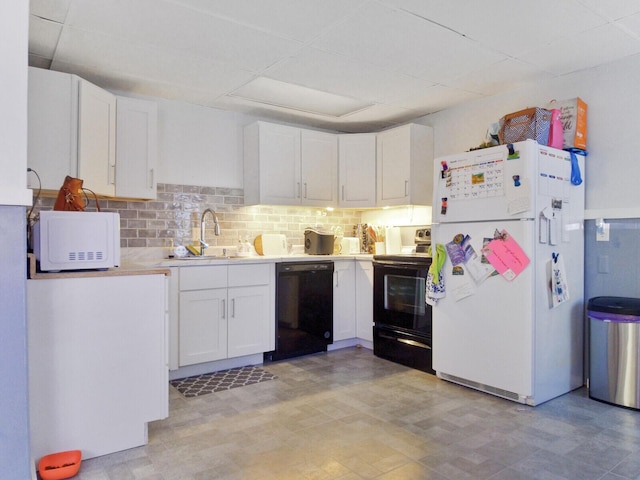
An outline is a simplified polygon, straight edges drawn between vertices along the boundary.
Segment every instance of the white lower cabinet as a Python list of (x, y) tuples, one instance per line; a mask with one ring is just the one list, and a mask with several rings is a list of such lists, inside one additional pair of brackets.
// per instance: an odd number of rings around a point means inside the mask
[(347, 260), (338, 260), (334, 262), (333, 314), (334, 318), (333, 325), (334, 329), (333, 336), (334, 341), (349, 339), (356, 337), (356, 323), (355, 300), (356, 293), (355, 282), (355, 264), (353, 259)]
[(226, 307), (227, 289), (223, 288), (180, 292), (180, 334), (179, 361), (181, 366), (223, 359), (227, 357), (227, 334)]
[(179, 367), (184, 366), (260, 353), (273, 349), (275, 324), (273, 264), (256, 264), (182, 267), (179, 272), (179, 336), (178, 349)]
[(355, 294), (356, 324), (356, 335), (358, 338), (372, 342), (373, 340), (373, 265), (371, 260), (356, 260), (356, 269), (355, 278), (356, 290)]
[(228, 358), (264, 352), (269, 350), (269, 335), (270, 331), (269, 312), (269, 289), (267, 285), (229, 288), (228, 293), (229, 304), (227, 345), (228, 349)]
[(28, 329), (31, 453), (35, 459), (52, 452), (81, 449), (84, 460), (143, 445), (148, 442), (146, 423), (168, 417), (168, 379), (166, 323), (166, 277), (162, 274), (99, 277), (37, 279), (27, 280), (27, 315)]

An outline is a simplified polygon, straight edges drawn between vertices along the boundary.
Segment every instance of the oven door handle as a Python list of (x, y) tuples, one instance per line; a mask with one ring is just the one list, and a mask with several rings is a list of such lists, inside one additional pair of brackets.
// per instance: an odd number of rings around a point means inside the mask
[(381, 333), (381, 332), (377, 334), (382, 338), (383, 338), (400, 342), (412, 346), (429, 350), (433, 349), (431, 347), (423, 343), (408, 339), (400, 338), (385, 334), (386, 333)]

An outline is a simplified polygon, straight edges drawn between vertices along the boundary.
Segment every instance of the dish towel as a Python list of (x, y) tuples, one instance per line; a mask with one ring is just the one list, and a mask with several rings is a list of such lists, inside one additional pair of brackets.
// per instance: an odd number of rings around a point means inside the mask
[(446, 250), (443, 244), (436, 244), (435, 250), (432, 250), (432, 263), (427, 274), (426, 285), (426, 296), (425, 300), (427, 304), (434, 306), (440, 298), (445, 298), (445, 287), (443, 271), (442, 271), (446, 258)]

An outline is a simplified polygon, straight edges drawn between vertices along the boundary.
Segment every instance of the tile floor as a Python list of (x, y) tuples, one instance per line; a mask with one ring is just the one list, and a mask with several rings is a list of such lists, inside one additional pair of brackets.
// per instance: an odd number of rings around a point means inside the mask
[(187, 400), (171, 387), (169, 419), (150, 424), (149, 445), (85, 461), (77, 478), (83, 480), (204, 480), (209, 479), (264, 480), (352, 480), (477, 479), (508, 480), (553, 479), (586, 480), (640, 479), (640, 412), (614, 407), (589, 399), (583, 388), (534, 408), (517, 404), (442, 381), (435, 377), (375, 357), (370, 350), (352, 348), (265, 365), (278, 379)]

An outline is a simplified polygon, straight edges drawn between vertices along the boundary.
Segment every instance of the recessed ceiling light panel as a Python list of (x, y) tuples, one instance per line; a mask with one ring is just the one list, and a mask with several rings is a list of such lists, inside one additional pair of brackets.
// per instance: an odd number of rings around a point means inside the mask
[(233, 92), (229, 96), (241, 98), (263, 104), (319, 115), (335, 117), (342, 117), (365, 109), (373, 105), (352, 98), (325, 92), (302, 86), (263, 77), (258, 77)]

